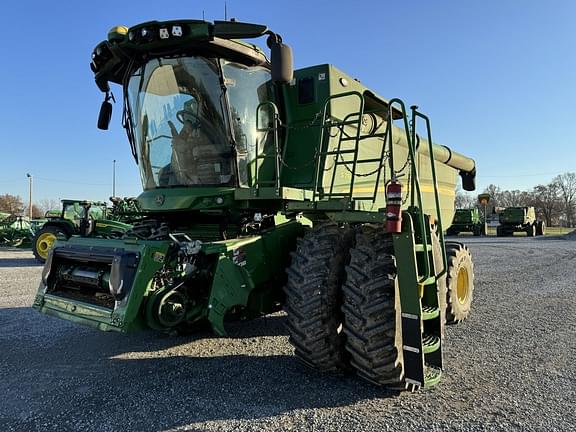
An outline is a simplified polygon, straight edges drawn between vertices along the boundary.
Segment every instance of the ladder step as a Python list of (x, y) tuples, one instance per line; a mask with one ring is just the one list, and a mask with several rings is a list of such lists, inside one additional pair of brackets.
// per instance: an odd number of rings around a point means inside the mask
[(354, 153), (358, 150), (354, 149), (347, 149), (349, 150), (343, 149), (345, 150), (335, 150), (323, 152), (320, 153), (321, 156), (327, 155), (326, 156), (332, 155), (347, 154)]
[(436, 318), (439, 317), (440, 313), (440, 309), (438, 307), (432, 306), (423, 305), (422, 308), (422, 320), (431, 320)]
[[(356, 163), (358, 165), (366, 163), (380, 163), (382, 159), (378, 158), (376, 159), (357, 160)], [(355, 161), (351, 160), (339, 160), (335, 162), (335, 165), (353, 165)]]
[(357, 164), (368, 163), (372, 163), (376, 162), (380, 163), (382, 160), (381, 158), (373, 158), (371, 159), (367, 159), (357, 160)]
[(436, 351), (440, 348), (441, 342), (441, 341), (440, 337), (434, 335), (428, 334), (424, 334), (422, 339), (422, 343), (423, 351), (425, 354), (430, 353), (432, 353)]
[(427, 245), (421, 244), (415, 244), (415, 251), (417, 252), (432, 251), (432, 245), (430, 244), (425, 244)]
[(420, 283), (423, 285), (434, 285), (432, 284), (436, 283), (436, 277), (434, 276), (430, 276), (430, 277), (426, 279), (422, 282)]
[(424, 387), (427, 388), (432, 387), (439, 383), (442, 375), (442, 370), (438, 368), (427, 365), (426, 364), (424, 372)]
[(361, 120), (361, 116), (359, 112), (355, 112), (349, 114), (346, 119), (336, 119), (334, 118), (330, 119), (326, 119), (333, 125), (358, 125)]

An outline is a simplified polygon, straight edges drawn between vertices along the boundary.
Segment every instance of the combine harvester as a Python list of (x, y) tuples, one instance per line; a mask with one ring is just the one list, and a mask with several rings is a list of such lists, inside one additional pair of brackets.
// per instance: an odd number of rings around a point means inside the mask
[(470, 232), (475, 236), (487, 236), (487, 231), (486, 224), (483, 217), (478, 208), (472, 208), (468, 209), (456, 209), (451, 224), (445, 233), (448, 235), (457, 235), (462, 232)]
[(499, 225), (497, 228), (497, 237), (509, 236), (513, 236), (515, 232), (525, 232), (528, 237), (545, 235), (546, 226), (545, 222), (537, 219), (534, 207), (530, 206), (526, 206), (522, 207), (508, 207), (500, 210), (499, 217)]
[[(182, 20), (113, 28), (93, 52), (91, 66), (98, 87), (105, 95), (97, 125), (107, 130), (112, 112), (110, 82), (123, 87), (124, 122), (132, 152), (139, 167), (144, 191), (138, 198), (142, 218), (119, 239), (73, 237), (56, 243), (46, 262), (34, 306), (41, 312), (103, 330), (126, 332), (142, 329), (165, 331), (189, 330), (195, 323), (208, 322), (216, 334), (225, 335), (225, 320), (254, 318), (285, 308), (291, 342), (299, 359), (322, 371), (354, 371), (373, 383), (404, 389), (432, 386), (439, 381), (443, 367), (444, 323), (467, 318), (473, 291), (473, 269), (470, 255), (464, 244), (444, 242), (442, 220), (451, 221), (458, 173), (466, 190), (474, 190), (475, 161), (447, 148), (432, 144), (429, 119), (413, 106), (408, 113), (401, 99), (386, 100), (331, 65), (317, 65), (293, 71), (291, 50), (267, 26), (236, 22)], [(266, 36), (271, 60), (256, 46), (239, 40)], [(416, 136), (417, 124), (425, 131), (425, 137)]]

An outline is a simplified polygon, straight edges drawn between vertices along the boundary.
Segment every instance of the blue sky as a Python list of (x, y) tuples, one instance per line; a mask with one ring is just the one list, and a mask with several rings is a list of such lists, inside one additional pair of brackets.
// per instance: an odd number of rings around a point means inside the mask
[[(452, 0), (397, 2), (380, 0), (351, 2), (294, 0), (289, 2), (227, 0), (228, 17), (269, 25), (294, 49), (295, 68), (330, 62), (387, 98), (400, 97), (409, 105), (416, 104), (431, 117), (434, 140), (476, 159), (478, 168), (477, 184), (480, 190), (492, 182), (504, 189), (529, 189), (538, 184), (547, 183), (557, 174), (576, 171), (576, 32), (576, 1), (490, 0), (467, 2)], [(183, 18), (214, 20), (224, 18), (224, 1), (195, 1), (55, 2), (20, 0), (2, 6), (0, 88), (2, 99), (0, 106), (0, 193), (17, 194), (28, 200), (28, 172), (34, 176), (34, 200), (68, 198), (107, 199), (112, 190), (112, 160), (117, 159), (117, 196), (137, 195), (141, 190), (139, 176), (120, 122), (121, 104), (116, 104), (112, 127), (107, 133), (96, 129), (96, 118), (103, 94), (96, 88), (89, 66), (91, 51), (113, 25), (133, 25), (144, 21)], [(118, 101), (122, 91), (115, 89)]]

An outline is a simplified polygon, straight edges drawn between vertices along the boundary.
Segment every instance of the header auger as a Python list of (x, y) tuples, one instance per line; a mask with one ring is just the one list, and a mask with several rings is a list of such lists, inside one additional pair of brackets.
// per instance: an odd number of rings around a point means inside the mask
[[(94, 51), (91, 67), (105, 98), (97, 126), (107, 129), (112, 105), (111, 83), (123, 86), (124, 125), (142, 180), (143, 192), (138, 198), (140, 217), (119, 239), (77, 238), (57, 242), (46, 263), (35, 305), (42, 312), (108, 331), (129, 331), (149, 328), (161, 331), (187, 330), (206, 320), (217, 335), (225, 335), (225, 320), (253, 318), (285, 308), (290, 338), (297, 356), (309, 365), (323, 371), (352, 370), (373, 383), (400, 388), (431, 386), (439, 380), (442, 368), (443, 327), (447, 317), (454, 322), (467, 318), (474, 285), (470, 255), (463, 245), (444, 243), (442, 221), (452, 219), (457, 173), (462, 177), (465, 190), (474, 189), (475, 161), (431, 141), (430, 122), (415, 106), (407, 110), (401, 99), (386, 100), (331, 65), (317, 65), (293, 71), (291, 50), (266, 26), (235, 22), (181, 20), (114, 28)], [(266, 36), (271, 58), (256, 46), (239, 40)], [(421, 123), (425, 136), (415, 134)]]

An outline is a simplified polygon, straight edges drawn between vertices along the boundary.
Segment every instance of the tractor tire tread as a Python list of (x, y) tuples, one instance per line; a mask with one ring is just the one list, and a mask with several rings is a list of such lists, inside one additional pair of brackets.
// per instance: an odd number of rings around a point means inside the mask
[(350, 264), (347, 268), (347, 278), (343, 288), (344, 299), (342, 309), (344, 316), (344, 326), (343, 330), (346, 335), (346, 349), (351, 357), (351, 363), (360, 377), (377, 385), (405, 387), (401, 343), (401, 330), (399, 326), (399, 296), (397, 292), (396, 274), (397, 270), (393, 250), (392, 237), (380, 226), (365, 225), (356, 236), (356, 246), (351, 252)]
[(342, 227), (332, 222), (327, 222), (312, 228), (297, 244), (297, 249), (293, 252), (291, 264), (287, 270), (287, 282), (284, 288), (286, 296), (285, 311), (287, 315), (287, 328), (290, 342), (294, 347), (295, 355), (307, 365), (324, 372), (341, 372), (349, 369), (348, 355), (344, 349), (344, 335), (339, 329), (342, 320), (340, 288), (345, 276), (345, 268), (349, 258), (349, 250), (354, 239), (354, 230), (347, 226)]

